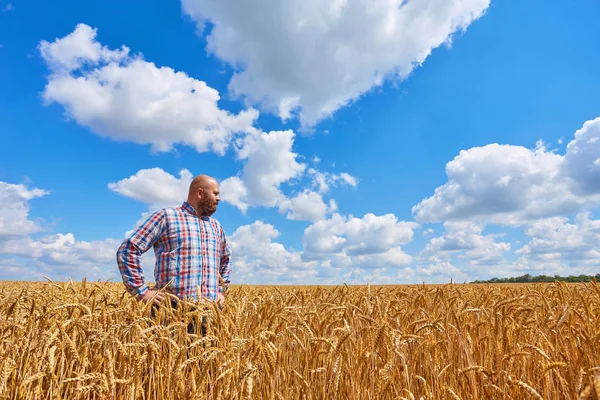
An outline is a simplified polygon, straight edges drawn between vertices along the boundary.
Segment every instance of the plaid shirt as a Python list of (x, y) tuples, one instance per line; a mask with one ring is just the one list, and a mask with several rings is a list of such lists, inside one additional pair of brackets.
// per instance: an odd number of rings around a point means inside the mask
[(199, 217), (193, 207), (185, 201), (180, 207), (162, 209), (152, 214), (135, 232), (125, 239), (117, 252), (117, 262), (126, 290), (133, 295), (143, 295), (148, 289), (141, 266), (141, 256), (153, 246), (156, 257), (156, 263), (154, 272), (156, 288), (162, 288), (171, 282), (167, 290), (181, 299), (190, 298), (197, 299), (199, 292), (204, 299), (217, 300), (217, 294), (224, 292), (219, 282), (219, 276), (223, 278), (225, 291), (229, 287), (231, 268), (231, 252), (223, 228), (216, 219), (209, 217)]

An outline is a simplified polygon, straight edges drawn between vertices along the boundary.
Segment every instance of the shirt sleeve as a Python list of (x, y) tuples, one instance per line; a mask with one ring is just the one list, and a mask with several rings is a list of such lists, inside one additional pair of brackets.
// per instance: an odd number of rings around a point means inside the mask
[(221, 244), (222, 242), (221, 256), (220, 271), (219, 271), (224, 283), (224, 290), (227, 291), (230, 283), (230, 277), (232, 269), (231, 260), (231, 248), (223, 228), (221, 228)]
[(122, 277), (123, 282), (127, 291), (134, 296), (143, 295), (148, 289), (144, 276), (141, 264), (141, 256), (153, 246), (165, 230), (165, 215), (163, 210), (159, 210), (154, 213), (128, 237), (123, 241), (116, 254), (118, 267)]

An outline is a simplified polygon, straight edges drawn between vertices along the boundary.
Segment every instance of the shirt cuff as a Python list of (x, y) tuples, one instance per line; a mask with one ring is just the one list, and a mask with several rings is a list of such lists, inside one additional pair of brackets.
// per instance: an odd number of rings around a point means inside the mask
[(143, 296), (149, 289), (149, 288), (145, 283), (143, 286), (135, 288), (135, 287), (130, 289), (130, 294), (134, 296)]

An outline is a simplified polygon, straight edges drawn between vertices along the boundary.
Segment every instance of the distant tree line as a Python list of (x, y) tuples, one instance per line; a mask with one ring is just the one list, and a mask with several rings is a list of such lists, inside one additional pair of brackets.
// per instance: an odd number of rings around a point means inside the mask
[(528, 282), (532, 283), (541, 282), (554, 282), (558, 281), (567, 282), (581, 282), (600, 281), (600, 273), (595, 275), (580, 275), (576, 276), (572, 275), (565, 277), (557, 275), (551, 276), (543, 275), (533, 276), (529, 274), (522, 275), (522, 276), (506, 278), (493, 278), (489, 280), (476, 280), (470, 283), (517, 283)]

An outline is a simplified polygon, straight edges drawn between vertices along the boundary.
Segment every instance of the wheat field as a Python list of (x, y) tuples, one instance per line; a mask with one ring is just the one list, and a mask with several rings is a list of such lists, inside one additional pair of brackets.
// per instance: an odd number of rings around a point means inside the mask
[[(0, 399), (590, 399), (600, 398), (600, 286), (594, 282), (577, 284), (487, 285), (442, 285), (294, 287), (231, 286), (223, 311), (207, 304), (194, 311), (164, 307), (165, 321), (152, 318), (149, 307), (130, 299), (120, 283), (76, 282), (0, 282)], [(207, 336), (186, 333), (188, 321), (207, 317)]]

